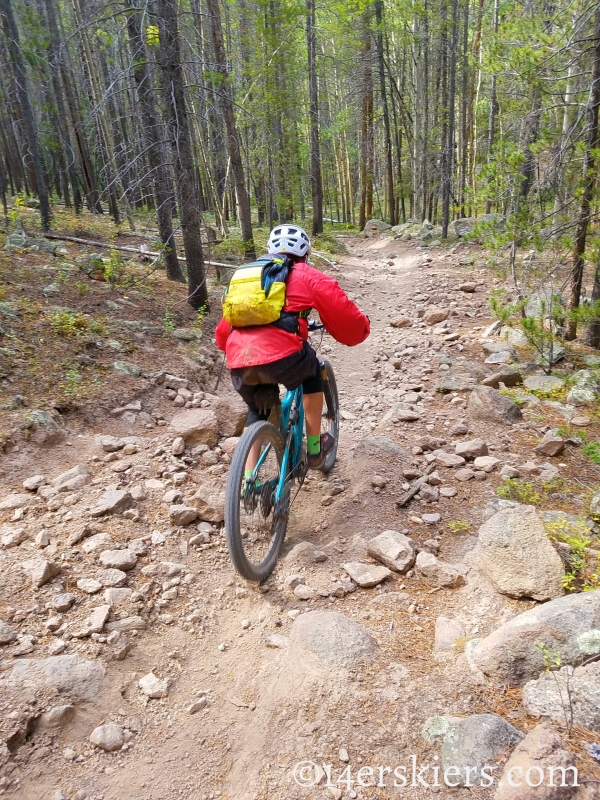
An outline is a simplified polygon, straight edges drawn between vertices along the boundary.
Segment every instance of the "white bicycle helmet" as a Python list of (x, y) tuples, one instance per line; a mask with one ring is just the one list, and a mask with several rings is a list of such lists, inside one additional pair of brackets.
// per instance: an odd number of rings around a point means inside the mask
[(278, 254), (282, 253), (295, 255), (301, 257), (309, 255), (311, 251), (311, 245), (309, 237), (303, 229), (298, 226), (290, 224), (283, 224), (277, 226), (271, 231), (267, 245), (268, 254)]

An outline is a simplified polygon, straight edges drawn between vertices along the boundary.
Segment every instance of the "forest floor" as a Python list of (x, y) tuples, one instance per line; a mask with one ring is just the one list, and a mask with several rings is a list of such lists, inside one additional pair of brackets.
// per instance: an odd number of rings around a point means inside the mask
[[(229, 459), (226, 442), (238, 429), (240, 409), (225, 372), (215, 391), (221, 363), (211, 335), (219, 316), (219, 285), (211, 287), (212, 311), (200, 324), (185, 302), (185, 289), (136, 268), (137, 281), (125, 287), (91, 279), (74, 263), (86, 250), (70, 245), (65, 259), (38, 253), (3, 253), (0, 321), (4, 330), (2, 419), (2, 499), (24, 492), (22, 481), (37, 474), (50, 481), (75, 465), (85, 465), (92, 481), (63, 495), (68, 503), (34, 500), (2, 507), (0, 533), (10, 536), (21, 525), (27, 530), (18, 546), (0, 548), (0, 619), (19, 632), (19, 639), (0, 647), (0, 743), (14, 730), (4, 761), (0, 750), (0, 796), (41, 800), (167, 800), (367, 798), (493, 797), (495, 788), (361, 786), (356, 780), (360, 767), (406, 766), (410, 784), (412, 764), (436, 766), (440, 747), (422, 738), (423, 723), (435, 715), (498, 714), (525, 734), (538, 723), (520, 705), (521, 690), (483, 684), (467, 665), (463, 645), (536, 604), (499, 595), (478, 571), (471, 555), (502, 480), (496, 470), (461, 482), (452, 468), (438, 467), (443, 486), (457, 490), (453, 496), (395, 505), (409, 480), (402, 473), (423, 469), (428, 463), (420, 444), (435, 436), (448, 451), (460, 440), (480, 437), (502, 464), (549, 463), (559, 471), (553, 482), (529, 477), (538, 507), (583, 514), (600, 482), (600, 468), (572, 444), (557, 458), (541, 457), (533, 450), (549, 426), (566, 423), (552, 403), (527, 407), (523, 423), (504, 426), (466, 419), (467, 392), (436, 393), (435, 384), (445, 373), (444, 354), (487, 370), (479, 338), (491, 321), (488, 294), (498, 283), (477, 244), (427, 250), (386, 237), (369, 240), (342, 236), (348, 251), (330, 271), (371, 320), (372, 334), (363, 345), (349, 350), (324, 336), (319, 350), (334, 364), (343, 415), (337, 465), (326, 479), (311, 474), (293, 506), (284, 553), (270, 580), (260, 588), (242, 581), (232, 569), (220, 525), (173, 527), (167, 509), (179, 493), (185, 503), (206, 480), (224, 482)], [(453, 589), (433, 589), (418, 573), (396, 574), (374, 588), (349, 587), (343, 565), (352, 561), (373, 563), (366, 555), (367, 541), (387, 529), (405, 531), (418, 545), (433, 540), (442, 561), (462, 565), (467, 585)], [(139, 559), (127, 575), (128, 594), (110, 606), (110, 621), (139, 620), (125, 627), (132, 646), (124, 659), (116, 660), (102, 624), (90, 638), (77, 635), (83, 619), (104, 601), (78, 587), (78, 580), (95, 578), (98, 551), (67, 540), (80, 525), (91, 524), (100, 544), (120, 550), (135, 540)], [(219, 415), (219, 448), (201, 448), (173, 468), (171, 419), (181, 411), (164, 382), (164, 372), (187, 379), (191, 396)], [(324, 619), (309, 612), (336, 612), (362, 625), (374, 642), (373, 653), (361, 652), (356, 642), (324, 638), (319, 655), (305, 650), (297, 620), (319, 627)], [(56, 654), (59, 639), (63, 655), (78, 655), (101, 670), (86, 666), (58, 690), (38, 672), (15, 685), (15, 664)], [(137, 513), (91, 519), (90, 512), (104, 489), (135, 489)], [(34, 557), (55, 560), (62, 572), (36, 590), (18, 564)], [(293, 774), (296, 763), (331, 764), (332, 786), (300, 787)], [(576, 753), (581, 774), (600, 780), (600, 770), (584, 748), (592, 733), (576, 729), (563, 739)], [(90, 744), (91, 731), (106, 722), (118, 725), (125, 744), (112, 753)], [(35, 408), (52, 409), (59, 432), (53, 445), (30, 416)], [(52, 727), (40, 713), (71, 701), (77, 710), (62, 727)], [(148, 699), (137, 682), (150, 672), (169, 683), (163, 697)], [(446, 618), (465, 631), (458, 645), (445, 651), (438, 640)], [(414, 422), (394, 422), (386, 412), (404, 398), (418, 409)], [(423, 324), (418, 311), (451, 309), (444, 331)], [(308, 600), (299, 600), (285, 579), (298, 573), (312, 591)], [(313, 543), (326, 557), (315, 562), (293, 549), (301, 542)], [(117, 461), (102, 445), (104, 435), (127, 441)], [(57, 616), (52, 599), (67, 592), (74, 595), (73, 607)], [(564, 374), (583, 365), (584, 348), (568, 351)], [(585, 430), (589, 441), (598, 440), (600, 417), (591, 412)], [(412, 320), (409, 327), (390, 327), (401, 316)], [(114, 362), (140, 368), (126, 376)], [(440, 521), (428, 524), (422, 516), (439, 512)], [(458, 289), (466, 280), (475, 283), (474, 293)], [(520, 361), (532, 358), (520, 348)]]

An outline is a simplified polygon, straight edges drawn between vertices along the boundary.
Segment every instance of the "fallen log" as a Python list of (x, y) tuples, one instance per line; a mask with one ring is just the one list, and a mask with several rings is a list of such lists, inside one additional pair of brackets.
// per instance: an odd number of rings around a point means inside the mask
[(425, 468), (425, 474), (415, 480), (408, 490), (403, 494), (400, 497), (396, 502), (396, 507), (401, 507), (405, 505), (419, 492), (423, 485), (427, 484), (429, 476), (437, 467), (434, 461)]
[[(158, 255), (158, 253), (140, 248), (137, 248), (85, 239), (73, 236), (56, 234), (47, 232), (43, 234), (43, 238), (72, 242), (89, 246), (115, 250), (125, 252), (146, 256), (153, 255)], [(206, 261), (203, 263), (213, 266), (229, 268), (233, 268), (237, 265), (211, 261)], [(185, 257), (178, 256), (178, 260), (185, 262)]]

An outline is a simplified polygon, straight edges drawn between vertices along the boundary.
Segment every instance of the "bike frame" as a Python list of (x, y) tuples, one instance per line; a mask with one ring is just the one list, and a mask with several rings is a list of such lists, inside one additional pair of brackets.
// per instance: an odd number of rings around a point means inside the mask
[[(303, 391), (301, 385), (294, 390), (287, 392), (281, 403), (280, 430), (285, 439), (285, 446), (282, 461), (279, 481), (275, 495), (275, 500), (278, 504), (284, 497), (285, 484), (298, 466), (302, 445), (304, 426)], [(260, 467), (266, 458), (271, 446), (269, 445), (260, 456), (252, 476), (254, 479)]]

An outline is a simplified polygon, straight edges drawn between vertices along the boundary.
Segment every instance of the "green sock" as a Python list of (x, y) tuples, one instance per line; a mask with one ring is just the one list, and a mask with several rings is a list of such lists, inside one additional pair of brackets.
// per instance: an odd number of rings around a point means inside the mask
[(314, 436), (307, 435), (307, 451), (309, 455), (316, 455), (320, 453), (321, 446), (320, 445), (320, 435)]
[(253, 474), (253, 470), (245, 470), (244, 475), (245, 478), (247, 479), (251, 478)]

